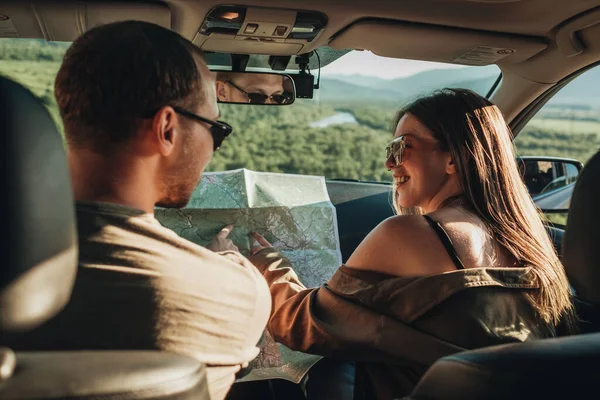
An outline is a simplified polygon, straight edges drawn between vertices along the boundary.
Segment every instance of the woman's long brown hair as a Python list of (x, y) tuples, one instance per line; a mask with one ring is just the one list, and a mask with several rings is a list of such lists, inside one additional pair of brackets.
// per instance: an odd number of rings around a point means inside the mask
[(394, 129), (403, 115), (409, 114), (415, 117), (428, 128), (439, 142), (442, 151), (449, 151), (456, 168), (465, 199), (487, 226), (497, 241), (513, 255), (520, 264), (533, 267), (539, 278), (540, 288), (528, 294), (528, 299), (541, 318), (548, 323), (556, 325), (562, 322), (572, 327), (575, 320), (569, 285), (564, 269), (543, 224), (540, 213), (531, 198), (520, 176), (516, 162), (511, 133), (500, 110), (488, 100), (469, 90), (461, 89), (444, 89), (429, 96), (420, 98), (401, 109), (395, 118)]

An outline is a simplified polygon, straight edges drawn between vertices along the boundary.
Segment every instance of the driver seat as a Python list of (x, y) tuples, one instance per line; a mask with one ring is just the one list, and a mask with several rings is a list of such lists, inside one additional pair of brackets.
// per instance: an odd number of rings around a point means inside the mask
[[(0, 156), (2, 160), (1, 173), (4, 203), (0, 210), (5, 233), (2, 241), (3, 261), (0, 270), (0, 346), (5, 335), (26, 332), (40, 325), (60, 312), (69, 300), (77, 270), (78, 255), (74, 204), (63, 143), (54, 123), (46, 109), (27, 89), (4, 77), (0, 77)], [(193, 358), (155, 351), (116, 351), (14, 352), (6, 347), (0, 347), (0, 399), (80, 399), (101, 398), (105, 400), (116, 399), (209, 399), (204, 366)]]

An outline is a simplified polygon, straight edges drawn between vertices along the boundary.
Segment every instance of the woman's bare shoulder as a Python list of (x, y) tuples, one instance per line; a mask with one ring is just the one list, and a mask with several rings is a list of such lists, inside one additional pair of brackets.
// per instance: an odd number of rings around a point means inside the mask
[(380, 223), (372, 232), (377, 237), (384, 243), (389, 244), (411, 242), (428, 228), (428, 224), (422, 215), (403, 215), (390, 217)]
[(360, 243), (345, 265), (354, 268), (402, 276), (415, 274), (408, 266), (414, 265), (415, 258), (414, 253), (425, 250), (426, 241), (430, 239), (427, 223), (423, 217), (419, 215), (392, 216), (382, 222), (368, 234), (366, 238)]

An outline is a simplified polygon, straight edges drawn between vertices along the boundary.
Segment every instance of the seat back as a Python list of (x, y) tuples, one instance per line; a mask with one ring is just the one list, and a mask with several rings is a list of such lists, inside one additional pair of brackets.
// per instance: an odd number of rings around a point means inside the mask
[(74, 206), (64, 146), (55, 124), (48, 112), (32, 93), (20, 85), (4, 77), (0, 77), (0, 157), (2, 164), (0, 175), (4, 203), (0, 210), (4, 233), (2, 241), (2, 265), (0, 269), (0, 337), (3, 332), (28, 330), (51, 318), (63, 308), (70, 296), (76, 272), (78, 257)]
[[(0, 209), (4, 228), (2, 265), (0, 269), (0, 346), (3, 333), (29, 331), (61, 311), (70, 298), (77, 269), (78, 256), (74, 204), (64, 147), (60, 136), (48, 112), (28, 90), (6, 78), (0, 77), (0, 124), (3, 196), (5, 203)], [(208, 400), (209, 396), (205, 365), (187, 356), (155, 351), (14, 352), (7, 348), (0, 347), (0, 399), (85, 399), (96, 398), (122, 400)]]
[(600, 333), (590, 334), (496, 346), (461, 353), (439, 359), (425, 374), (409, 398), (413, 400), (466, 400), (485, 399), (489, 400), (522, 399), (565, 399), (586, 398), (597, 391), (596, 379), (600, 372)]
[(600, 151), (588, 162), (579, 175), (572, 197), (564, 240), (563, 261), (567, 275), (576, 295), (576, 307), (582, 323), (580, 328), (584, 332), (600, 331), (600, 251), (598, 247), (600, 240), (600, 192), (597, 188), (600, 181)]

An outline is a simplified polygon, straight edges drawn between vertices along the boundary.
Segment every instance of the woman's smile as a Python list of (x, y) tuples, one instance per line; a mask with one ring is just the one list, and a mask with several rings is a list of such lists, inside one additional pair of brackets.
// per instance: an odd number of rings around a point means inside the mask
[(397, 184), (401, 185), (407, 182), (410, 178), (410, 176), (404, 175), (394, 175), (394, 179)]

